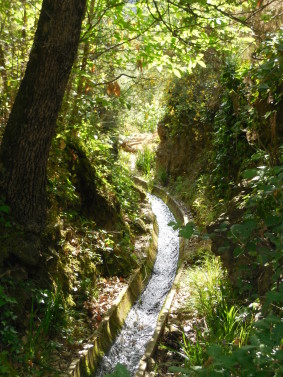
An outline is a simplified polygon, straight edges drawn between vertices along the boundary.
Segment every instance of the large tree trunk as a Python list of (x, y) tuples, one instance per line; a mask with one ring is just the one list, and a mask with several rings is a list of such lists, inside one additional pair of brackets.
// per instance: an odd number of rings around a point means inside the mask
[(0, 153), (0, 192), (6, 199), (12, 210), (13, 217), (28, 229), (38, 233), (44, 225), (46, 212), (46, 199), (47, 161), (52, 138), (54, 134), (57, 117), (73, 62), (75, 58), (78, 46), (82, 21), (87, 0), (43, 0), (42, 8), (34, 41), (24, 77), (15, 100), (3, 137)]

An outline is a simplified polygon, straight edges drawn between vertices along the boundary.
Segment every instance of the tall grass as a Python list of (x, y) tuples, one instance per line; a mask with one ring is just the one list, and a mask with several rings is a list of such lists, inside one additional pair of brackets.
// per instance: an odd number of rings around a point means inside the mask
[(149, 148), (145, 147), (142, 151), (138, 151), (137, 159), (136, 161), (136, 165), (137, 169), (147, 176), (151, 174), (150, 173), (153, 167), (154, 167), (155, 153), (155, 152), (150, 150)]
[(240, 347), (246, 343), (251, 329), (251, 320), (247, 321), (240, 305), (237, 305), (234, 301), (233, 292), (229, 284), (228, 278), (227, 274), (222, 265), (219, 257), (214, 256), (211, 252), (206, 252), (200, 258), (199, 262), (187, 271), (186, 283), (189, 287), (190, 295), (186, 303), (186, 311), (191, 318), (197, 318), (197, 324), (195, 328), (196, 335), (194, 340), (187, 339), (184, 334), (180, 354), (184, 356), (185, 364), (185, 368), (198, 365), (203, 365), (207, 358), (207, 348), (212, 344), (216, 344), (220, 345), (224, 352), (228, 353), (235, 347)]

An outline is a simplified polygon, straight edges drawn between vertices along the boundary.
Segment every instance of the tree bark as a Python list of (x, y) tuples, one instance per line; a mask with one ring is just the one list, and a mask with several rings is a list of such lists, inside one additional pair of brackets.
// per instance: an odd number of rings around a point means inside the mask
[(46, 197), (47, 161), (52, 138), (55, 132), (56, 121), (73, 62), (75, 58), (78, 46), (82, 21), (85, 12), (86, 0), (43, 0), (41, 12), (35, 37), (24, 77), (16, 97), (3, 137), (0, 153), (0, 192), (5, 198), (11, 208), (13, 217), (26, 228), (34, 232), (40, 232), (44, 226), (46, 211)]

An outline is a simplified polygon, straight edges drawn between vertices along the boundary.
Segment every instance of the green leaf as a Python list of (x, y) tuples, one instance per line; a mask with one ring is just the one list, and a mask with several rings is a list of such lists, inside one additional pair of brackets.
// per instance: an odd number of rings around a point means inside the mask
[(10, 207), (6, 205), (1, 205), (0, 208), (0, 214), (2, 212), (8, 214), (10, 213)]
[(242, 247), (238, 246), (234, 249), (233, 253), (235, 257), (236, 258), (240, 256), (244, 251)]
[(190, 222), (185, 225), (185, 226), (181, 228), (179, 232), (179, 236), (183, 237), (187, 239), (190, 239), (194, 233), (195, 229), (195, 227), (194, 223)]
[(182, 377), (191, 376), (193, 372), (187, 369), (188, 368), (178, 367), (169, 367), (169, 371), (172, 372), (178, 373), (182, 373)]
[(283, 166), (275, 166), (274, 165), (273, 170), (276, 175), (282, 172), (283, 170)]
[(264, 219), (264, 224), (265, 222), (266, 226), (271, 227), (281, 224), (283, 221), (282, 216), (267, 215)]
[(265, 83), (263, 83), (259, 85), (259, 90), (265, 90), (269, 89), (269, 85)]
[(248, 169), (244, 171), (243, 174), (243, 178), (245, 179), (249, 179), (253, 178), (258, 175), (258, 170), (256, 169)]
[(272, 111), (268, 111), (264, 116), (265, 120), (266, 119), (272, 114)]
[(105, 375), (105, 377), (131, 377), (131, 375), (130, 373), (124, 365), (118, 363), (115, 368), (114, 372), (110, 374)]
[(181, 73), (178, 69), (174, 68), (173, 67), (173, 72), (175, 75), (176, 76), (179, 78), (181, 78)]
[(206, 65), (204, 61), (200, 60), (201, 61), (197, 61), (197, 62), (201, 67), (206, 68)]
[(261, 152), (259, 152), (254, 154), (251, 156), (252, 161), (253, 160), (254, 161), (261, 160), (263, 157), (263, 153)]
[(272, 291), (267, 293), (266, 298), (267, 303), (276, 303), (278, 304), (283, 303), (283, 292), (278, 292)]
[(179, 236), (183, 237), (187, 239), (190, 239), (193, 234), (193, 227), (189, 226), (185, 229), (180, 230), (179, 235)]
[(238, 238), (242, 240), (246, 240), (250, 237), (252, 232), (257, 228), (257, 222), (253, 220), (249, 220), (241, 224), (235, 224), (232, 226), (231, 227), (231, 231), (234, 237)]
[(177, 221), (178, 222), (170, 221), (168, 224), (168, 226), (172, 226), (174, 230), (180, 229), (182, 226), (182, 224), (181, 223)]

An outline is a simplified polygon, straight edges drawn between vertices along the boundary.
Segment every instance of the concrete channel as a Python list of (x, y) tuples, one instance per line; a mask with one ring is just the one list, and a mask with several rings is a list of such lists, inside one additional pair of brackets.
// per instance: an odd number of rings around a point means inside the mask
[[(131, 278), (127, 287), (124, 289), (95, 332), (89, 342), (88, 348), (82, 351), (79, 358), (73, 360), (68, 371), (68, 376), (79, 377), (83, 377), (96, 376), (98, 365), (102, 362), (103, 356), (108, 353), (119, 334), (128, 315), (131, 309), (144, 290), (148, 282), (155, 262), (157, 250), (158, 228), (156, 221), (153, 227), (153, 232), (151, 242), (147, 250), (147, 257), (142, 265), (134, 274)], [(145, 349), (135, 370), (132, 374), (136, 377), (143, 377), (146, 371), (148, 361), (152, 356), (159, 338), (164, 328), (180, 275), (184, 250), (187, 246), (187, 242), (183, 239), (179, 239), (179, 250), (178, 271), (174, 280), (171, 288), (163, 304), (158, 316), (154, 331), (146, 345)], [(190, 217), (182, 205), (173, 198), (161, 187), (155, 186), (150, 191), (165, 203), (178, 221), (183, 224), (187, 223)], [(147, 182), (139, 178), (135, 178), (135, 183), (138, 188), (144, 192), (149, 191)], [(104, 375), (102, 370), (98, 376)]]

